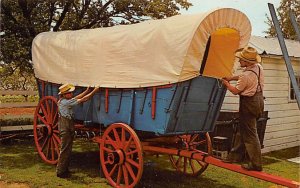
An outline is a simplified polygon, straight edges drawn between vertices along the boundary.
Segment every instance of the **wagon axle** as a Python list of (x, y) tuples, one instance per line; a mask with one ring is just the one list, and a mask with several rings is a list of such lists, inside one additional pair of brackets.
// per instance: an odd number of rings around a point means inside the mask
[(117, 151), (112, 152), (108, 154), (107, 153), (106, 159), (107, 163), (111, 164), (109, 165), (117, 164), (119, 165), (124, 164), (125, 160), (125, 155), (124, 151), (120, 150), (115, 150)]

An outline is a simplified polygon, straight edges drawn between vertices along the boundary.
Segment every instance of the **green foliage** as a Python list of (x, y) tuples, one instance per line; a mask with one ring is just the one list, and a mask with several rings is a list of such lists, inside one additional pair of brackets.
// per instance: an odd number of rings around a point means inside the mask
[[(284, 36), (284, 38), (296, 40), (294, 39), (297, 39), (296, 33), (292, 25), (289, 13), (290, 11), (291, 10), (295, 17), (299, 27), (300, 27), (300, 1), (298, 0), (281, 0), (280, 6), (277, 9), (277, 15), (279, 22), (281, 28)], [(274, 28), (272, 20), (271, 18), (267, 16), (267, 20), (266, 23), (267, 23), (269, 27), (267, 31), (264, 32), (269, 36), (274, 37), (276, 36), (275, 26)]]
[(26, 98), (24, 96), (16, 95), (3, 95), (5, 96), (0, 96), (0, 103), (7, 103), (22, 102), (37, 102), (39, 101), (39, 97), (38, 95), (32, 96), (31, 95), (27, 97), (27, 101)]
[(8, 64), (10, 65), (4, 64), (0, 65), (0, 90), (9, 90), (7, 89), (14, 90), (37, 90), (35, 77), (33, 75), (31, 70), (27, 71), (22, 70), (22, 67), (16, 66), (15, 62)]
[(33, 118), (25, 117), (21, 117), (19, 118), (7, 119), (3, 118), (3, 120), (1, 117), (0, 121), (0, 125), (3, 126), (10, 126), (25, 125), (32, 125), (33, 123)]
[[(14, 70), (17, 66), (21, 73), (26, 72), (32, 73), (31, 58), (31, 47), (32, 41), (37, 34), (48, 31), (74, 30), (112, 26), (118, 24), (128, 24), (140, 22), (149, 19), (161, 19), (178, 14), (180, 8), (188, 9), (191, 4), (185, 0), (101, 0), (97, 1), (91, 0), (53, 0), (49, 1), (39, 0), (3, 0), (1, 3), (1, 48), (0, 61), (8, 65), (13, 64)], [(12, 73), (12, 70), (7, 72)]]

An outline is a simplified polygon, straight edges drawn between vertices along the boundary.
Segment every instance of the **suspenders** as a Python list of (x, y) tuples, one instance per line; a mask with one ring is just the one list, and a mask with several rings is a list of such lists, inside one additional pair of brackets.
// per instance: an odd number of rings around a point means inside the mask
[(258, 83), (256, 91), (257, 92), (259, 86), (262, 92), (262, 90), (260, 82), (260, 68), (257, 64), (258, 70), (259, 68), (259, 72), (258, 75), (255, 71), (251, 70), (246, 70), (252, 72), (258, 77)]

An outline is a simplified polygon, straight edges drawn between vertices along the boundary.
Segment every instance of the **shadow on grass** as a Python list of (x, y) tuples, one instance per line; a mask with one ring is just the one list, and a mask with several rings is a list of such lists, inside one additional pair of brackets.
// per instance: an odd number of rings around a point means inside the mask
[(277, 151), (271, 152), (264, 154), (262, 159), (263, 165), (268, 165), (280, 162), (291, 158), (298, 157), (300, 156), (300, 150), (299, 152), (300, 147), (292, 147), (294, 148), (290, 148)]
[(74, 168), (75, 171), (85, 173), (83, 174), (88, 174), (88, 176), (93, 177), (99, 177), (100, 175), (100, 167), (99, 152), (95, 151), (87, 151), (85, 152), (73, 152), (72, 154), (70, 166), (71, 172)]
[[(220, 187), (231, 188), (233, 187), (215, 181), (208, 178), (199, 176), (200, 177), (194, 177), (186, 176), (173, 170), (165, 169), (166, 165), (170, 167), (170, 163), (164, 164), (162, 165), (155, 162), (145, 162), (144, 167), (143, 175), (139, 183), (136, 187), (139, 188), (153, 188), (151, 187), (160, 188), (187, 187), (202, 187), (213, 188)], [(86, 151), (84, 152), (73, 152), (70, 167), (71, 171), (74, 170), (77, 172), (83, 173), (92, 178), (100, 177), (104, 178), (101, 168), (99, 157), (99, 151)], [(71, 178), (72, 181), (78, 181), (79, 177), (74, 174)], [(163, 158), (157, 158), (158, 161)]]
[(298, 146), (295, 147), (286, 149), (278, 150), (280, 151), (275, 151), (267, 153), (268, 157), (269, 156), (283, 160), (290, 159), (290, 158), (299, 157), (300, 155), (300, 147)]
[(143, 175), (139, 183), (136, 187), (139, 188), (171, 188), (178, 187), (176, 188), (187, 187), (193, 187), (220, 188), (233, 188), (233, 186), (226, 185), (219, 182), (217, 182), (209, 178), (201, 176), (201, 175), (197, 177), (186, 176), (181, 173), (176, 172), (171, 170), (158, 168), (157, 166), (145, 166), (144, 169)]

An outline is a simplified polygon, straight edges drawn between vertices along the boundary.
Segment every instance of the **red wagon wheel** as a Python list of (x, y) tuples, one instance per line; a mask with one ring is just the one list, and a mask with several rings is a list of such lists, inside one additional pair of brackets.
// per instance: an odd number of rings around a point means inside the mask
[[(178, 171), (183, 173), (187, 175), (195, 176), (199, 175), (205, 171), (208, 165), (209, 164), (202, 161), (201, 161), (185, 157), (173, 155), (169, 155), (169, 158), (173, 167)], [(198, 151), (207, 153), (209, 155), (213, 154), (212, 153), (212, 147), (210, 137), (208, 133), (204, 133), (206, 134), (200, 134), (186, 135), (180, 136), (183, 142), (185, 149), (190, 150)]]
[(37, 150), (40, 156), (46, 163), (55, 164), (57, 163), (60, 151), (60, 147), (61, 141), (59, 137), (58, 124), (58, 112), (57, 101), (55, 97), (49, 96), (44, 96), (39, 102), (34, 115), (34, 128), (33, 126), (35, 145), (36, 143)]
[(105, 131), (102, 137), (102, 141), (100, 144), (100, 159), (103, 172), (105, 176), (109, 182), (113, 187), (134, 187), (139, 181), (142, 175), (143, 169), (143, 153), (141, 144), (137, 135), (132, 128), (125, 124), (121, 123), (116, 123), (109, 126)]

